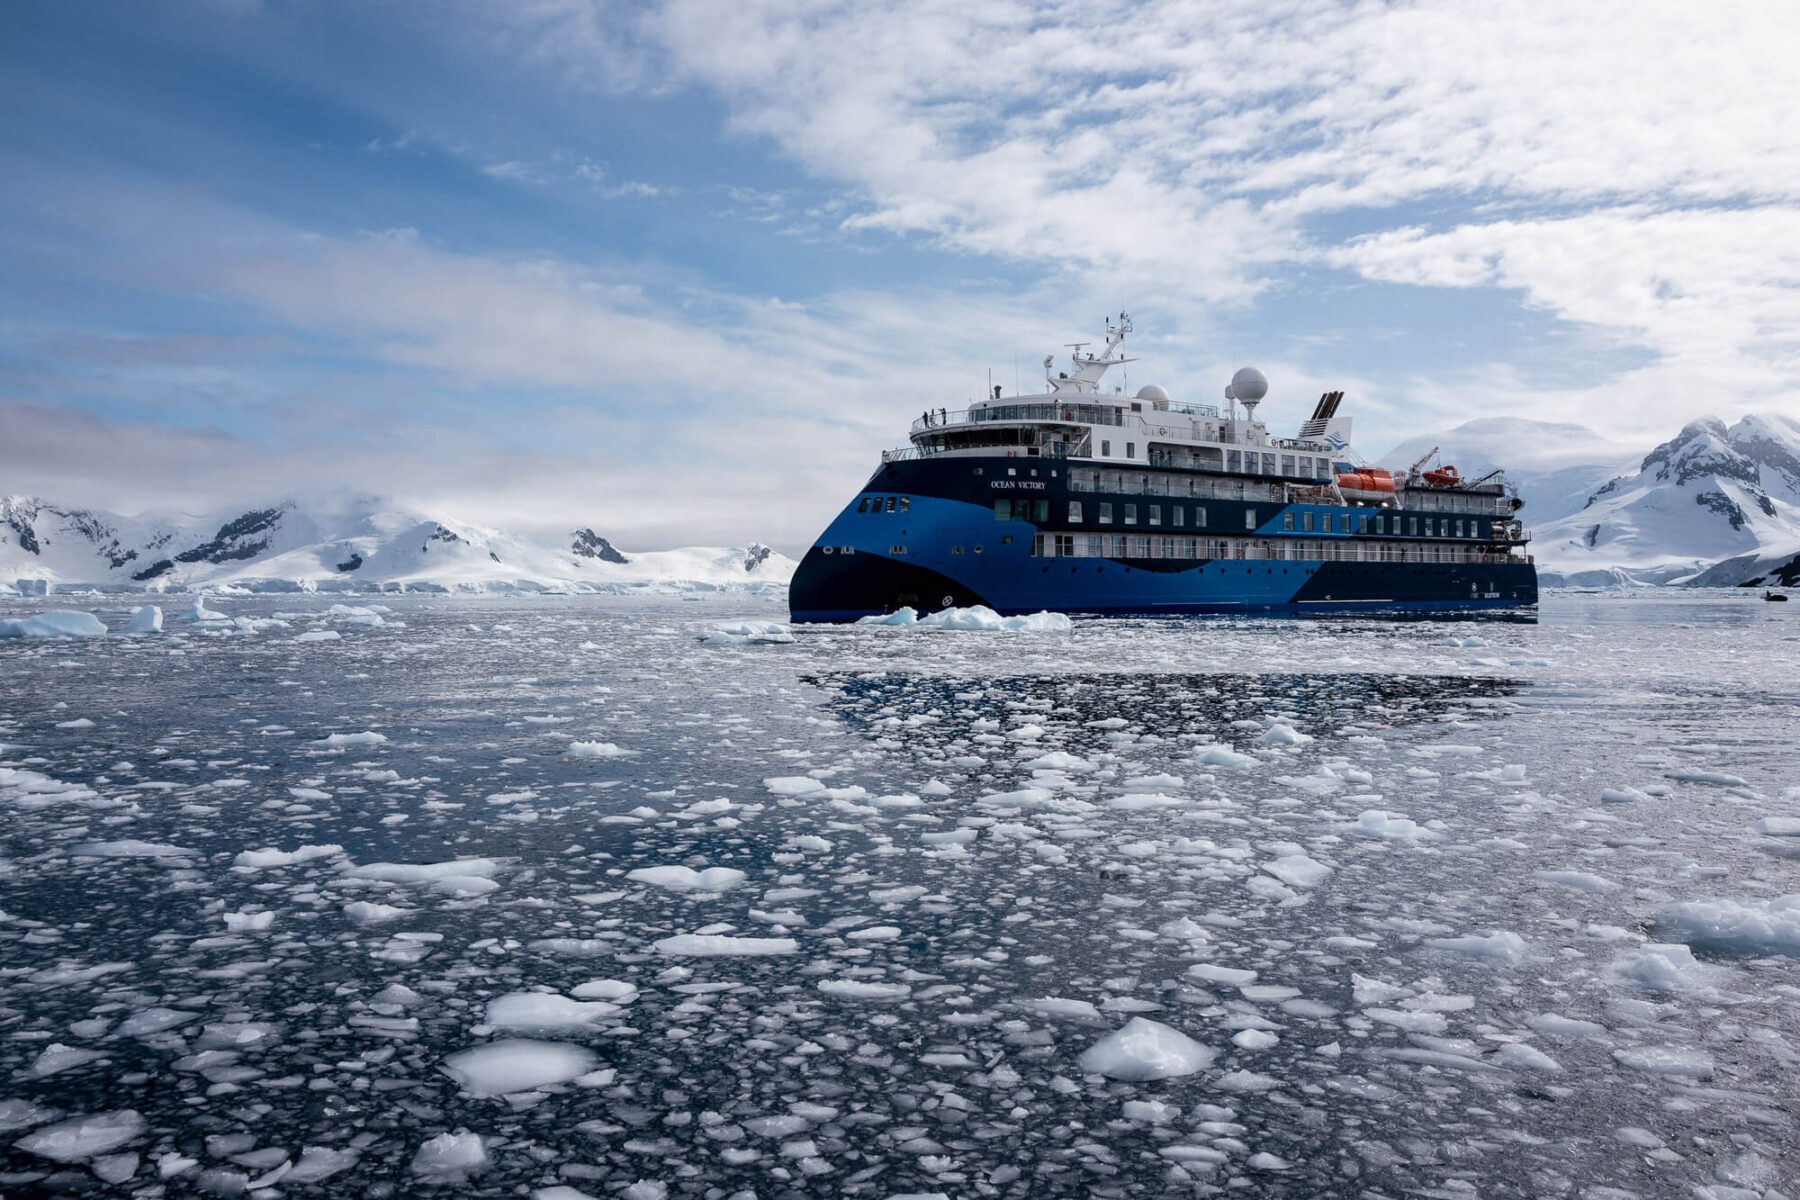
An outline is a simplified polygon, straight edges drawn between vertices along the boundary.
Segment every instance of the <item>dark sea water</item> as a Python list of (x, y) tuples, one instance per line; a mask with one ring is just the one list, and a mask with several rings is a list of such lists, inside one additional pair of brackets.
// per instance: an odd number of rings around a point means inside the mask
[[(1080, 621), (1063, 634), (799, 627), (783, 642), (720, 628), (784, 617), (765, 601), (381, 598), (379, 611), (334, 611), (327, 597), (212, 599), (234, 621), (189, 623), (173, 599), (161, 636), (0, 641), (0, 1193), (612, 1196), (1339, 1196), (1800, 1197), (1800, 612), (1731, 596), (1552, 596), (1537, 623), (1225, 620)], [(81, 601), (3, 601), (3, 617)]]

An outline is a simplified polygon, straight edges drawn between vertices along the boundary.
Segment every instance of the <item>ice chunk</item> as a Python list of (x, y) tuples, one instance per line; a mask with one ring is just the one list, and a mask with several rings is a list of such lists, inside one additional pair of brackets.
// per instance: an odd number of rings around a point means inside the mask
[(488, 1001), (485, 1012), (485, 1023), (498, 1028), (537, 1029), (584, 1027), (620, 1011), (619, 1006), (603, 1001), (584, 1002), (549, 993), (524, 992), (504, 995)]
[(222, 914), (227, 930), (233, 932), (243, 932), (262, 931), (270, 928), (276, 915), (271, 909), (258, 912), (233, 912)]
[(192, 604), (182, 619), (193, 622), (226, 621), (230, 619), (228, 615), (208, 607), (207, 602), (208, 598), (204, 593), (196, 596)]
[(1098, 1009), (1090, 1002), (1076, 999), (1048, 997), (1016, 1002), (1019, 1008), (1052, 1018), (1069, 1019), (1099, 1023), (1104, 1020)]
[(963, 608), (947, 608), (918, 619), (915, 624), (919, 628), (935, 630), (1005, 632), (1069, 632), (1072, 628), (1072, 622), (1066, 615), (1044, 611), (1035, 614), (1003, 617), (987, 606), (977, 605)]
[(59, 1043), (51, 1043), (36, 1056), (29, 1070), (30, 1076), (41, 1078), (83, 1065), (103, 1057), (100, 1052), (78, 1047), (72, 1047)]
[(1417, 823), (1402, 814), (1373, 809), (1363, 811), (1349, 831), (1360, 835), (1388, 840), (1415, 840), (1433, 836), (1430, 832), (1419, 827)]
[(361, 747), (372, 746), (386, 743), (389, 739), (383, 734), (371, 730), (354, 733), (333, 733), (312, 743), (316, 745), (334, 748)]
[(380, 862), (351, 868), (344, 873), (347, 878), (372, 880), (408, 884), (425, 883), (454, 878), (489, 878), (499, 870), (499, 864), (489, 859), (473, 858), (423, 864), (392, 863)]
[(1273, 746), (1296, 746), (1308, 744), (1314, 740), (1311, 736), (1295, 730), (1291, 725), (1281, 722), (1273, 722), (1258, 740), (1261, 744)]
[(443, 1069), (472, 1096), (498, 1096), (571, 1081), (594, 1070), (598, 1064), (596, 1056), (585, 1048), (568, 1044), (524, 1039), (502, 1039), (451, 1054), (444, 1059)]
[(346, 918), (354, 924), (360, 925), (381, 923), (401, 917), (417, 910), (366, 901), (356, 901), (344, 905), (342, 910)]
[(723, 892), (743, 884), (746, 877), (743, 871), (731, 868), (717, 867), (696, 870), (683, 866), (659, 866), (634, 869), (627, 874), (627, 879), (679, 892), (701, 891), (710, 892)]
[(1775, 816), (1760, 819), (1751, 826), (1755, 832), (1769, 836), (1792, 837), (1800, 837), (1800, 817), (1787, 817)]
[(24, 618), (0, 619), (0, 639), (15, 638), (103, 637), (107, 631), (105, 625), (91, 613), (66, 610), (54, 610)]
[(701, 635), (699, 639), (701, 644), (727, 646), (794, 643), (795, 638), (789, 626), (774, 622), (743, 622), (718, 628)]
[(1279, 1040), (1276, 1034), (1260, 1029), (1244, 1029), (1233, 1035), (1232, 1042), (1241, 1049), (1252, 1050), (1264, 1049), (1275, 1046)]
[(1282, 882), (1294, 887), (1311, 888), (1323, 882), (1332, 873), (1332, 868), (1315, 860), (1303, 853), (1295, 853), (1281, 856), (1261, 865), (1261, 869)]
[(1616, 959), (1609, 970), (1614, 977), (1650, 990), (1699, 992), (1709, 990), (1713, 979), (1719, 972), (1698, 962), (1686, 944), (1645, 943), (1635, 950)]
[(1262, 762), (1252, 756), (1239, 753), (1228, 746), (1215, 744), (1196, 747), (1192, 760), (1200, 765), (1219, 766), (1242, 769), (1263, 766)]
[(618, 980), (603, 979), (586, 982), (571, 989), (571, 994), (580, 999), (603, 1000), (621, 1004), (627, 1004), (636, 998), (639, 989), (630, 983)]
[(818, 990), (827, 995), (847, 999), (878, 1001), (889, 1001), (903, 999), (911, 995), (911, 986), (901, 983), (888, 983), (854, 980), (833, 979), (820, 981), (817, 985)]
[(146, 1121), (137, 1111), (126, 1109), (107, 1113), (75, 1117), (39, 1129), (14, 1143), (28, 1152), (59, 1162), (77, 1162), (110, 1152), (138, 1138), (146, 1128)]
[(162, 1007), (151, 1007), (138, 1012), (124, 1019), (113, 1032), (114, 1037), (146, 1036), (193, 1022), (200, 1019), (199, 1014)]
[(1745, 955), (1781, 954), (1800, 958), (1800, 893), (1767, 900), (1711, 899), (1671, 905), (1656, 912), (1656, 927), (1688, 945), (1717, 953)]
[(160, 607), (153, 605), (146, 605), (136, 609), (118, 633), (129, 635), (160, 633), (163, 628), (163, 614)]
[(1563, 1069), (1560, 1063), (1541, 1051), (1525, 1043), (1506, 1043), (1501, 1046), (1496, 1056), (1498, 1062), (1505, 1066), (1517, 1069), (1545, 1072), (1559, 1072)]
[(239, 853), (233, 861), (236, 867), (259, 869), (291, 865), (316, 859), (344, 853), (343, 846), (336, 844), (304, 845), (290, 851), (282, 851), (270, 846), (260, 850), (247, 850)]
[(1250, 969), (1233, 968), (1211, 963), (1198, 963), (1187, 968), (1187, 974), (1202, 981), (1236, 987), (1253, 982), (1257, 978), (1258, 972)]
[(825, 785), (818, 780), (807, 776), (766, 777), (763, 784), (772, 794), (783, 796), (798, 796), (816, 793), (825, 789)]
[(1697, 1048), (1671, 1045), (1635, 1047), (1613, 1051), (1614, 1057), (1623, 1065), (1636, 1070), (1672, 1078), (1694, 1080), (1710, 1080), (1714, 1069), (1713, 1058), (1705, 1051)]
[(1431, 947), (1473, 957), (1493, 959), (1510, 964), (1520, 962), (1527, 955), (1527, 947), (1523, 938), (1511, 931), (1498, 931), (1484, 937), (1471, 935), (1462, 937), (1427, 939), (1426, 944)]
[(1124, 1026), (1089, 1048), (1078, 1060), (1083, 1071), (1131, 1082), (1139, 1082), (1188, 1075), (1204, 1069), (1214, 1061), (1217, 1053), (1169, 1026), (1141, 1017), (1135, 1017)]
[(196, 857), (200, 851), (183, 847), (132, 839), (104, 842), (83, 842), (72, 847), (69, 852), (72, 857), (173, 858)]
[(1601, 800), (1607, 803), (1628, 803), (1644, 801), (1649, 799), (1648, 794), (1636, 788), (1628, 787), (1602, 789)]
[(625, 749), (611, 742), (589, 741), (585, 742), (577, 741), (570, 744), (565, 752), (568, 757), (603, 759), (635, 756), (638, 752)]
[(412, 1173), (435, 1182), (461, 1183), (485, 1168), (489, 1161), (483, 1139), (476, 1134), (463, 1131), (441, 1134), (424, 1142), (412, 1158), (410, 1168)]
[(288, 1173), (282, 1177), (282, 1182), (299, 1184), (319, 1182), (347, 1169), (358, 1161), (359, 1155), (355, 1150), (338, 1150), (317, 1146), (309, 1146), (303, 1149), (299, 1159)]
[(326, 629), (324, 630), (309, 630), (294, 637), (293, 641), (300, 643), (315, 643), (341, 640), (342, 635), (338, 631)]
[(714, 934), (685, 934), (666, 937), (655, 942), (654, 947), (660, 954), (670, 957), (726, 957), (783, 955), (797, 953), (799, 944), (792, 938), (737, 937)]

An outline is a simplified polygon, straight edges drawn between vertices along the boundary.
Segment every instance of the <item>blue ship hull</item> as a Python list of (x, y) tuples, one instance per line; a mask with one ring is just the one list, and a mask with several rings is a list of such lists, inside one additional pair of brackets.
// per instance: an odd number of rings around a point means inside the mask
[[(790, 584), (790, 611), (794, 622), (846, 622), (908, 606), (924, 610), (981, 604), (1007, 615), (1048, 610), (1099, 616), (1256, 613), (1461, 612), (1532, 607), (1539, 600), (1535, 568), (1528, 559), (1477, 562), (1331, 561), (1284, 556), (1279, 558), (1048, 557), (1033, 552), (1041, 534), (1086, 536), (1097, 531), (1091, 513), (1111, 496), (1071, 491), (1066, 461), (1049, 458), (939, 456), (886, 463), (808, 550)], [(1303, 511), (1324, 521), (1326, 514), (1369, 513), (1368, 509), (1208, 499), (1211, 531), (1231, 530), (1272, 547), (1293, 540), (1290, 518)], [(1483, 546), (1473, 537), (1452, 542), (1356, 533), (1310, 533), (1308, 541), (1342, 547)], [(1110, 527), (1108, 533), (1168, 535), (1205, 532), (1194, 529)], [(1013, 519), (1000, 500), (1026, 500), (1023, 519)], [(1083, 502), (1086, 523), (1072, 520), (1071, 499)], [(1154, 497), (1122, 495), (1120, 505)]]

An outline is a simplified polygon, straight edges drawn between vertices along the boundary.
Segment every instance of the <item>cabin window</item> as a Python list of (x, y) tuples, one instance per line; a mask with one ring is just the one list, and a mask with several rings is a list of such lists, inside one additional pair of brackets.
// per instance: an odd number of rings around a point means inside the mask
[(1369, 533), (1369, 527), (1370, 519), (1367, 514), (1358, 515), (1357, 532), (1364, 534)]
[(1176, 527), (1184, 527), (1185, 523), (1186, 509), (1182, 506), (1171, 506), (1171, 524)]
[(1281, 474), (1287, 476), (1291, 476), (1295, 474), (1295, 456), (1290, 454), (1285, 454), (1281, 456)]
[(1310, 532), (1314, 529), (1314, 514), (1310, 511), (1302, 513), (1302, 527), (1303, 531)]
[(1071, 523), (1081, 523), (1083, 519), (1082, 506), (1082, 502), (1078, 501), (1070, 501), (1068, 509), (1068, 521)]
[(896, 513), (898, 497), (888, 496), (885, 500), (885, 513)]
[(1135, 442), (1126, 442), (1126, 458), (1135, 458)]
[(1194, 523), (1197, 528), (1206, 528), (1208, 523), (1207, 516), (1207, 509), (1203, 506), (1196, 506), (1194, 511), (1195, 515), (1195, 519)]
[(1162, 506), (1158, 505), (1149, 505), (1147, 508), (1148, 524), (1152, 526), (1160, 526), (1162, 523)]
[(1408, 533), (1412, 536), (1417, 536), (1419, 532), (1419, 518), (1415, 517), (1408, 518)]
[(1226, 469), (1228, 473), (1240, 473), (1242, 453), (1237, 450), (1228, 450), (1226, 454)]
[(1087, 542), (1087, 556), (1094, 557), (1103, 557), (1103, 538), (1099, 535), (1088, 535)]
[(858, 513), (867, 513), (870, 506), (870, 497), (864, 496), (860, 501), (857, 510)]
[(1113, 506), (1111, 502), (1100, 502), (1098, 505), (1098, 522), (1102, 524), (1109, 524), (1113, 522)]
[(1103, 439), (1101, 443), (1101, 456), (1106, 457), (1111, 456), (1111, 452), (1110, 441)]
[(1295, 529), (1295, 523), (1294, 514), (1290, 512), (1283, 515), (1283, 530), (1291, 532)]
[(964, 547), (961, 545), (954, 545), (951, 551), (953, 555), (960, 555), (964, 554)]
[(910, 497), (902, 496), (898, 498), (898, 511), (901, 513), (906, 513), (910, 511)]
[(1013, 539), (1012, 535), (1002, 535), (1000, 539), (1000, 545), (1010, 545), (1013, 543)]
[(1035, 557), (1042, 556), (1044, 552), (1044, 535), (1038, 534), (1032, 540), (1029, 552), (1030, 556)]
[(1132, 539), (1133, 556), (1139, 558), (1148, 558), (1150, 538), (1144, 536), (1137, 536)]
[(1137, 522), (1137, 506), (1134, 504), (1123, 504), (1123, 524), (1128, 525), (1135, 525)]
[(1073, 535), (1060, 534), (1055, 536), (1055, 557), (1073, 557), (1075, 553), (1075, 539)]
[(984, 552), (984, 548), (982, 544), (978, 544), (973, 547), (973, 554), (979, 555)]
[(1245, 526), (1247, 530), (1254, 530), (1258, 527), (1257, 514), (1257, 510), (1253, 508), (1249, 508), (1245, 510)]
[(1458, 519), (1455, 523), (1456, 528), (1455, 532), (1455, 536), (1459, 538), (1464, 537), (1464, 520)]
[(1276, 474), (1276, 455), (1272, 453), (1265, 453), (1262, 455), (1263, 467), (1263, 474), (1272, 476)]
[(1142, 406), (1140, 402), (1132, 402), (1130, 405), (1130, 410), (1135, 413), (1138, 413), (1142, 411)]

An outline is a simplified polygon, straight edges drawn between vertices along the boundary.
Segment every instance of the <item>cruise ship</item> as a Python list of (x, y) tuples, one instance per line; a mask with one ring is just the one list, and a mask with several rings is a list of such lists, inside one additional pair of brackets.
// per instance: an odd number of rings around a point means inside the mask
[(1273, 437), (1256, 414), (1269, 385), (1253, 367), (1238, 371), (1225, 391), (1225, 406), (1175, 402), (1163, 387), (1102, 390), (1107, 371), (1129, 361), (1120, 351), (1132, 321), (1120, 313), (1098, 354), (1074, 344), (1070, 371), (1054, 371), (1055, 357), (1045, 359), (1046, 390), (1035, 395), (992, 396), (961, 410), (931, 409), (914, 422), (908, 447), (883, 452), (881, 465), (807, 551), (790, 584), (790, 611), (795, 622), (844, 622), (910, 607), (921, 611), (983, 604), (1005, 615), (1049, 610), (1098, 615), (1440, 611), (1526, 608), (1538, 602), (1537, 579), (1515, 497), (1497, 472), (1471, 480), (1427, 457), (1403, 472), (1369, 466), (1351, 450), (1351, 417), (1339, 415), (1343, 392), (1325, 392), (1292, 437)]

